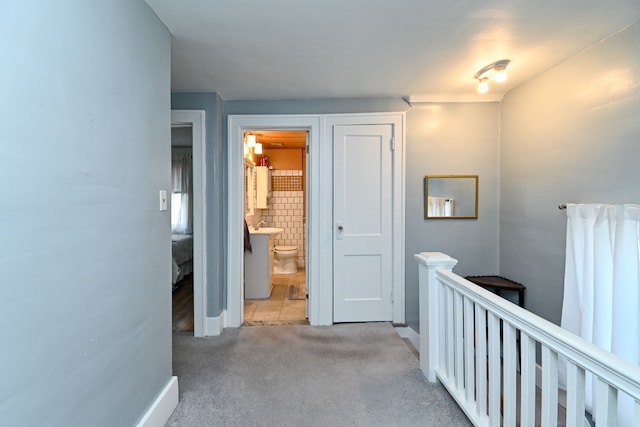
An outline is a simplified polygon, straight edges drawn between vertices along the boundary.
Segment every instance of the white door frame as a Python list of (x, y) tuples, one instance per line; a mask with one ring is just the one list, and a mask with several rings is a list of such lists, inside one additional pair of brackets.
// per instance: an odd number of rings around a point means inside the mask
[(194, 278), (193, 282), (194, 302), (194, 336), (199, 337), (206, 336), (206, 297), (207, 291), (206, 238), (206, 158), (205, 154), (206, 148), (205, 140), (206, 136), (205, 111), (201, 110), (171, 110), (171, 125), (190, 125), (192, 129), (193, 186), (193, 193), (194, 197), (193, 204), (193, 272)]
[[(394, 113), (346, 114), (325, 116), (323, 127), (327, 140), (322, 144), (333, 147), (333, 127), (337, 125), (383, 125), (388, 124), (393, 127), (394, 145), (392, 179), (392, 228), (393, 232), (392, 245), (392, 292), (393, 322), (402, 325), (405, 321), (405, 149), (404, 145), (406, 116), (404, 112)], [(329, 246), (333, 245), (333, 223), (331, 227)], [(333, 209), (333, 200), (331, 192), (331, 209)], [(333, 174), (331, 167), (327, 173)]]
[(244, 308), (243, 304), (244, 260), (243, 234), (244, 230), (244, 156), (243, 135), (245, 131), (273, 129), (303, 129), (309, 131), (307, 165), (308, 184), (307, 189), (307, 229), (306, 278), (309, 291), (309, 321), (311, 325), (331, 325), (333, 321), (333, 160), (332, 128), (336, 124), (393, 124), (397, 151), (394, 156), (393, 213), (394, 229), (393, 252), (393, 322), (405, 323), (404, 265), (405, 161), (404, 139), (405, 135), (405, 113), (371, 113), (366, 114), (316, 115), (228, 115), (228, 173), (227, 297), (226, 312), (224, 317), (225, 327), (240, 327), (243, 322)]
[(333, 265), (333, 306), (334, 322), (387, 321), (393, 320), (393, 170), (393, 161), (395, 154), (392, 143), (395, 130), (392, 125), (367, 124), (333, 126), (334, 191), (333, 208), (334, 212)]
[[(309, 322), (313, 325), (327, 325), (332, 323), (320, 309), (328, 302), (320, 300), (319, 285), (326, 280), (326, 271), (330, 271), (325, 266), (323, 275), (323, 264), (327, 262), (321, 254), (321, 242), (319, 238), (325, 230), (321, 226), (324, 213), (317, 207), (330, 205), (326, 200), (322, 200), (319, 186), (320, 180), (320, 147), (321, 135), (320, 116), (304, 115), (229, 115), (228, 120), (228, 223), (227, 250), (227, 311), (224, 318), (225, 327), (238, 327), (242, 325), (244, 313), (244, 273), (243, 269), (244, 261), (243, 235), (244, 229), (244, 199), (243, 195), (244, 181), (244, 156), (243, 135), (245, 131), (274, 129), (283, 130), (307, 130), (309, 151), (307, 158), (307, 226), (306, 281), (309, 292)], [(331, 223), (331, 214), (329, 210), (329, 227)]]

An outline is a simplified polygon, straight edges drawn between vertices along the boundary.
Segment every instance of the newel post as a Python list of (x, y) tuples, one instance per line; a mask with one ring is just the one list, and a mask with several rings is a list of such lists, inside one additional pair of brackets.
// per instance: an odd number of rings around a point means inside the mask
[(436, 270), (442, 270), (451, 271), (458, 261), (444, 253), (436, 252), (424, 252), (414, 255), (419, 265), (419, 307), (420, 329), (420, 342), (419, 346), (420, 368), (429, 382), (436, 382), (436, 369), (439, 365), (439, 340), (438, 333), (440, 329), (439, 324), (439, 287), (436, 278)]

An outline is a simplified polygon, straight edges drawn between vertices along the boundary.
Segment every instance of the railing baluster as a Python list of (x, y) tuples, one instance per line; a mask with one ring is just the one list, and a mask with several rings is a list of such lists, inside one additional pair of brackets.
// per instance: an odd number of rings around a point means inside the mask
[(585, 373), (584, 369), (580, 368), (570, 361), (567, 361), (567, 396), (566, 421), (567, 427), (584, 427), (585, 400), (584, 392), (585, 390)]
[(615, 427), (617, 422), (617, 389), (615, 389), (598, 377), (593, 376), (596, 383), (596, 424), (600, 426)]
[(465, 372), (465, 399), (470, 403), (474, 401), (475, 385), (474, 376), (475, 374), (474, 363), (474, 305), (470, 298), (464, 297), (464, 350)]
[(456, 388), (459, 392), (463, 392), (464, 382), (464, 364), (463, 343), (464, 345), (463, 336), (463, 300), (462, 295), (458, 292), (454, 292), (454, 301), (455, 323), (454, 327), (455, 333), (454, 353), (455, 355), (455, 380)]
[(478, 304), (475, 304), (475, 320), (476, 366), (476, 392), (477, 412), (480, 417), (487, 416), (487, 365), (488, 361), (487, 352), (487, 323), (486, 321), (487, 311)]
[(445, 293), (446, 295), (446, 316), (445, 320), (446, 324), (446, 335), (445, 339), (446, 343), (446, 372), (449, 379), (453, 381), (454, 375), (454, 330), (453, 291), (451, 287), (446, 287)]
[(501, 416), (500, 405), (501, 407), (501, 354), (500, 331), (500, 319), (494, 313), (488, 312), (489, 336), (489, 346), (488, 350), (489, 362), (489, 378), (488, 382), (489, 388), (489, 405), (488, 409), (489, 415), (489, 424), (493, 426), (500, 426)]
[(536, 370), (536, 345), (535, 340), (525, 333), (521, 331), (521, 362), (520, 366), (521, 378), (521, 427), (534, 427), (535, 423), (536, 395), (536, 382), (535, 378)]
[(557, 411), (558, 399), (557, 400), (558, 393), (558, 358), (557, 354), (544, 345), (542, 351), (542, 410), (541, 421), (542, 427), (551, 426), (557, 426), (558, 409)]
[(447, 373), (446, 336), (447, 335), (446, 328), (446, 288), (444, 284), (441, 283), (438, 285), (440, 289), (439, 294), (439, 304), (438, 309), (440, 313), (439, 332), (439, 371)]
[(503, 418), (504, 426), (511, 427), (515, 427), (516, 423), (516, 396), (517, 398), (516, 383), (517, 370), (516, 363), (517, 358), (516, 329), (510, 324), (503, 320), (503, 356), (504, 360), (503, 379)]

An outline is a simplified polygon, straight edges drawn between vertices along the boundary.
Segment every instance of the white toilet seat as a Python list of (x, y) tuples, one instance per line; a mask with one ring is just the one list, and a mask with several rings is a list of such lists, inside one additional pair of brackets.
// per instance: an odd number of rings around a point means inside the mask
[(289, 255), (296, 255), (297, 251), (297, 247), (295, 246), (275, 246), (274, 251), (280, 255), (286, 256)]

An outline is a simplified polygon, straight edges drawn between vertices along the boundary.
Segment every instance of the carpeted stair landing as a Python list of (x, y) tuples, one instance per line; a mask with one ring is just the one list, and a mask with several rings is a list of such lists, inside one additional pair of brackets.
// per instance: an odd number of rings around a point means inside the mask
[(467, 426), (471, 424), (441, 385), (428, 383), (420, 371), (418, 360), (390, 324), (382, 323), (333, 325), (328, 327), (294, 326), (258, 326), (224, 330), (220, 337), (196, 338), (179, 332), (173, 335), (174, 373), (179, 380), (180, 401), (167, 426), (454, 426)]

